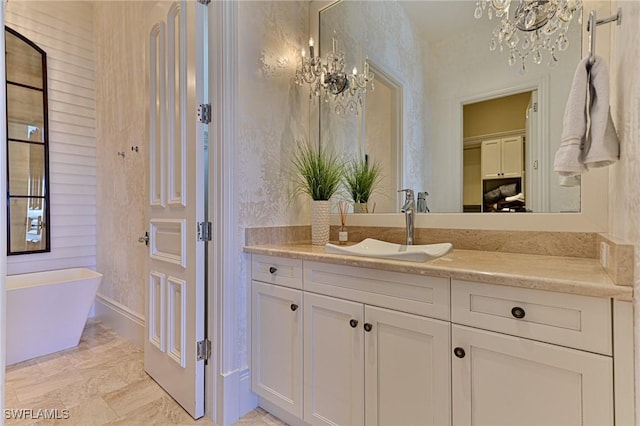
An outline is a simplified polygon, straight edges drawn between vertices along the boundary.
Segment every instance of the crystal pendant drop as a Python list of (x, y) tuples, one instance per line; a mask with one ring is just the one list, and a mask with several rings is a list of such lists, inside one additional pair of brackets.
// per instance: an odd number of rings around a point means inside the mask
[(537, 16), (535, 12), (536, 11), (531, 10), (526, 16), (525, 21), (525, 26), (527, 29), (531, 29), (532, 28), (536, 21)]
[(531, 42), (529, 37), (525, 37), (522, 44), (522, 49), (524, 50), (528, 50), (531, 46)]
[(475, 9), (474, 16), (476, 19), (480, 19), (482, 16), (482, 9), (479, 4)]
[(540, 64), (542, 61), (542, 56), (539, 50), (536, 50), (534, 54), (532, 59), (535, 64)]
[(493, 38), (490, 43), (489, 47), (490, 51), (495, 51), (497, 47), (497, 43), (495, 38)]
[(526, 73), (526, 68), (524, 62), (522, 60), (520, 69), (518, 70), (518, 74), (521, 75), (522, 75)]
[(568, 47), (568, 40), (567, 38), (564, 34), (560, 36), (558, 40), (558, 47), (560, 51), (565, 51)]
[(492, 8), (489, 8), (487, 11), (487, 15), (490, 21), (491, 19), (492, 21), (493, 15)]
[(514, 53), (515, 52), (511, 52), (510, 56), (509, 54), (508, 62), (510, 66), (511, 66), (515, 65), (516, 61), (516, 57)]

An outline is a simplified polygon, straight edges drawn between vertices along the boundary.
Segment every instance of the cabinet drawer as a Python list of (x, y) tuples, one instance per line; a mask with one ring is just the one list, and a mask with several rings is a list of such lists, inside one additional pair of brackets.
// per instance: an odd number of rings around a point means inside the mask
[(310, 261), (304, 261), (304, 275), (303, 286), (304, 290), (373, 305), (440, 319), (449, 320), (449, 311), (450, 293), (449, 278), (434, 277), (332, 264), (328, 264)]
[(451, 282), (452, 322), (529, 338), (608, 355), (612, 355), (611, 330), (611, 301), (607, 299), (479, 283), (455, 280)]
[(302, 289), (302, 261), (299, 259), (295, 259), (272, 256), (252, 254), (252, 279), (258, 281), (285, 286), (298, 289)]

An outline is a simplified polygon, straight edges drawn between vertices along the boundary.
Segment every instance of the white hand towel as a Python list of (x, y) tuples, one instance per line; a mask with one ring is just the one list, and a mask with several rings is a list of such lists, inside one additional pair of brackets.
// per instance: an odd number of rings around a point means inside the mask
[(616, 161), (619, 157), (619, 142), (610, 112), (609, 87), (609, 72), (605, 61), (597, 55), (596, 59), (591, 67), (590, 72), (589, 112), (590, 122), (586, 140), (583, 149), (583, 162), (587, 168), (608, 166)]
[(595, 62), (590, 66), (587, 58), (581, 60), (577, 67), (565, 110), (560, 146), (555, 156), (554, 169), (560, 176), (560, 186), (574, 186), (580, 184), (580, 174), (586, 172), (589, 167), (600, 167), (610, 165), (619, 158), (619, 143), (610, 114), (609, 101), (609, 76), (606, 64), (601, 57), (596, 56)]
[(575, 177), (587, 170), (581, 159), (582, 147), (584, 143), (587, 130), (587, 107), (588, 73), (588, 58), (584, 58), (577, 66), (565, 109), (561, 137), (561, 144), (555, 156), (554, 169), (560, 176), (560, 185), (573, 186), (578, 182)]

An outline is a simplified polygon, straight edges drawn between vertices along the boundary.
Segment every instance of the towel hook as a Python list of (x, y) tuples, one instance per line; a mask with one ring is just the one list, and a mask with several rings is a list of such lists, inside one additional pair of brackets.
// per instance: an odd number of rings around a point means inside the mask
[(619, 26), (621, 23), (622, 9), (618, 7), (617, 14), (603, 19), (596, 19), (596, 11), (592, 10), (589, 15), (589, 19), (587, 25), (587, 30), (589, 33), (589, 64), (592, 65), (595, 61), (596, 30), (597, 26), (616, 21)]

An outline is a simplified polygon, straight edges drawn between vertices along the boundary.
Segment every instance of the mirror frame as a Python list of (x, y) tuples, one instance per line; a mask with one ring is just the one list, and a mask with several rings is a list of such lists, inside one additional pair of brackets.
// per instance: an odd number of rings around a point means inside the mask
[[(509, 214), (465, 213), (424, 213), (415, 215), (415, 226), (422, 228), (505, 230), (572, 232), (608, 232), (608, 202), (609, 168), (597, 168), (582, 175), (581, 198), (581, 213), (531, 213)], [(405, 218), (403, 213), (376, 213), (372, 214), (349, 214), (348, 226), (390, 227), (405, 227)], [(310, 36), (319, 41), (320, 11), (342, 0), (312, 0), (309, 7), (309, 22)], [(310, 140), (320, 141), (320, 107), (311, 105), (309, 122)], [(588, 10), (596, 10), (599, 16), (611, 16), (611, 3), (607, 0), (602, 1), (584, 1), (583, 6), (583, 14), (588, 14)], [(610, 47), (608, 43), (599, 43), (598, 54), (610, 62)], [(588, 51), (588, 34), (586, 30), (586, 19), (583, 20), (582, 52)], [(609, 29), (604, 25), (599, 33), (603, 40), (608, 40)], [(332, 214), (331, 225), (340, 225), (339, 214)], [(463, 100), (458, 100), (460, 104), (460, 117)], [(462, 148), (462, 135), (459, 143)]]
[[(44, 178), (44, 196), (39, 196), (11, 195), (10, 190), (10, 167), (7, 167), (6, 174), (7, 232), (7, 255), (16, 255), (51, 252), (50, 211), (49, 157), (48, 110), (47, 61), (46, 52), (30, 40), (15, 30), (5, 25), (5, 33), (10, 33), (21, 40), (42, 56), (42, 89), (36, 88), (19, 83), (11, 83), (5, 76), (5, 90), (9, 84), (13, 84), (23, 88), (35, 90), (42, 92), (43, 107), (43, 126), (42, 143), (37, 143), (38, 146), (42, 146), (44, 150), (44, 162), (43, 166)], [(11, 199), (28, 199), (30, 198), (38, 198), (44, 200), (44, 222), (42, 226), (42, 230), (45, 240), (45, 247), (42, 249), (18, 251), (12, 251), (11, 244), (12, 240), (11, 225)], [(9, 133), (9, 109), (7, 105), (6, 112), (5, 122), (7, 126), (6, 131), (6, 152), (7, 164), (10, 164)], [(24, 141), (16, 140), (30, 145), (34, 143)], [(6, 38), (5, 40), (5, 55), (6, 53)]]

